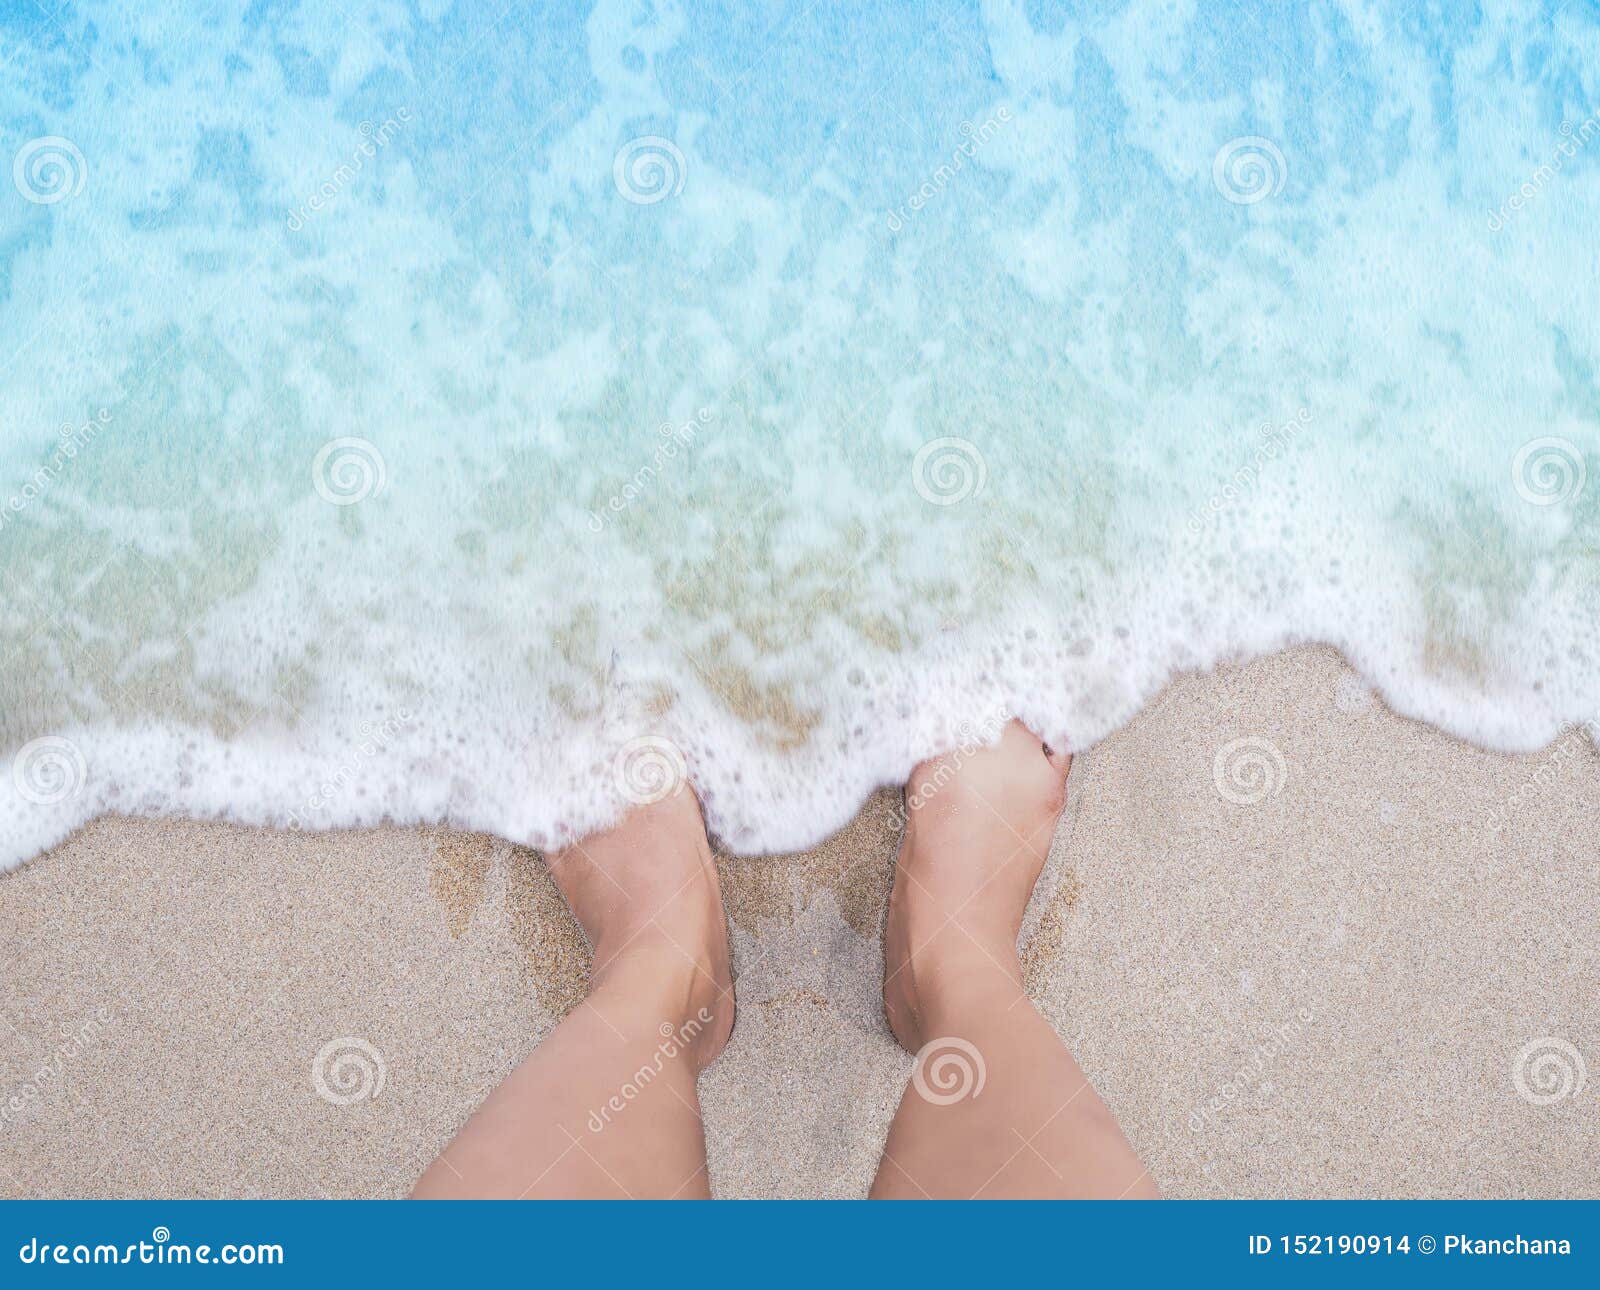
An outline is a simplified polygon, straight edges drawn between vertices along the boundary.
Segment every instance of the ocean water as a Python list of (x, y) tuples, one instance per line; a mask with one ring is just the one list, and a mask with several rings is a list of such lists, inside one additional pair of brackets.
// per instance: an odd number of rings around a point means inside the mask
[[(1013, 714), (1076, 750), (1124, 724), (1174, 673), (1308, 639), (1336, 644), (1397, 709), (1494, 748), (1529, 749), (1600, 715), (1600, 9), (1593, 3), (900, 3), (134, 4), (0, 3), (0, 380), (0, 866), (23, 861), (100, 812), (180, 813), (311, 828), (439, 819), (545, 846), (602, 824), (676, 774), (691, 776), (715, 829), (740, 851), (801, 846), (844, 822), (870, 788)], [(1238, 775), (1272, 773), (1270, 732), (1261, 731)]]

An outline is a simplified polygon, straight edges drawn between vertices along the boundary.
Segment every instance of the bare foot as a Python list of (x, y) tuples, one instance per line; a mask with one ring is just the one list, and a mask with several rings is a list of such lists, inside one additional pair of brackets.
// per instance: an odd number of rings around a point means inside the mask
[(732, 1032), (734, 1004), (726, 923), (714, 864), (698, 803), (686, 786), (660, 801), (633, 809), (614, 829), (589, 837), (550, 858), (550, 871), (594, 948), (590, 991), (609, 979), (628, 982), (627, 996), (662, 1026), (684, 1023), (680, 1030), (701, 1070), (715, 1060)]
[(1024, 993), (1015, 944), (1027, 903), (1045, 861), (1064, 800), (1070, 755), (1053, 753), (1020, 722), (1011, 721), (995, 747), (948, 754), (917, 766), (907, 785), (907, 827), (899, 850), (885, 933), (885, 1011), (894, 1036), (907, 1051), (918, 1052), (930, 1034), (940, 1034), (934, 1017), (957, 1000), (969, 1004), (976, 992), (1003, 1009)]

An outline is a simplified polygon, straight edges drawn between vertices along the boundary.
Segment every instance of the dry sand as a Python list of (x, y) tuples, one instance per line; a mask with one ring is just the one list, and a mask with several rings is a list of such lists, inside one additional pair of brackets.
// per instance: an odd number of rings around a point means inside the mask
[[(1585, 740), (1519, 758), (1481, 752), (1387, 712), (1330, 650), (1303, 649), (1205, 677), (1187, 678), (1073, 768), (1068, 811), (1025, 931), (1029, 986), (1170, 1196), (1600, 1196), (1600, 760)], [(299, 836), (213, 824), (110, 819), (86, 828), (49, 855), (0, 879), (0, 924), (7, 949), (0, 1041), (0, 1193), (9, 1196), (400, 1196), (495, 1082), (529, 1052), (583, 989), (587, 950), (535, 855), (493, 839), (417, 828)], [(733, 1044), (702, 1081), (714, 1189), (722, 1196), (863, 1196), (909, 1066), (880, 1019), (878, 932), (895, 838), (888, 794), (878, 794), (846, 831), (806, 855), (724, 862), (741, 1011)], [(341, 1106), (319, 1095), (312, 1072), (318, 1053), (335, 1040), (362, 1040), (355, 1061), (383, 1074), (375, 1094)], [(1227, 800), (1213, 777), (1219, 750), (1239, 739), (1266, 740), (1267, 785), (1279, 790), (1254, 803)], [(1510, 822), (1493, 829), (1485, 817), (1511, 801)], [(1521, 1056), (1537, 1040), (1549, 1057)]]

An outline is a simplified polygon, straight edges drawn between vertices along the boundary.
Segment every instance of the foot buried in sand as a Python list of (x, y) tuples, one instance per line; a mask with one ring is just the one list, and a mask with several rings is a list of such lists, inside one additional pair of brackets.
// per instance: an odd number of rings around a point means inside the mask
[(909, 810), (886, 921), (884, 1004), (890, 1029), (917, 1063), (889, 1134), (871, 1195), (882, 1198), (1079, 1197), (1155, 1197), (1154, 1184), (1065, 1046), (1025, 995), (1016, 941), (1030, 896), (1042, 869), (1064, 804), (1070, 756), (1054, 752), (1018, 722), (1010, 723), (995, 746), (970, 755), (937, 758), (916, 768), (908, 785)]
[(613, 829), (590, 837), (550, 857), (550, 872), (594, 949), (590, 993), (609, 987), (636, 1000), (654, 1016), (701, 1022), (692, 1047), (697, 1069), (703, 1069), (718, 1057), (733, 1030), (734, 1000), (726, 922), (714, 863), (700, 808), (692, 791), (685, 786), (660, 801), (634, 809)]
[(588, 995), (514, 1072), (500, 1084), (417, 1184), (417, 1197), (554, 1198), (669, 1198), (710, 1196), (704, 1137), (696, 1087), (698, 1076), (726, 1046), (734, 1019), (729, 947), (716, 872), (697, 800), (684, 786), (669, 796), (634, 810), (621, 823), (550, 858), (550, 871), (594, 948)]
[(925, 1043), (943, 1008), (979, 994), (1008, 1008), (1024, 995), (1015, 941), (1032, 891), (1044, 864), (1064, 802), (1070, 755), (1052, 753), (1021, 723), (1008, 723), (997, 745), (972, 754), (943, 756), (918, 765), (907, 784), (907, 823), (898, 856), (885, 933), (885, 1007), (891, 1029), (902, 1046), (914, 1053)]
[[(918, 1060), (889, 1134), (872, 1196), (1154, 1196), (1153, 1184), (1066, 1048), (1025, 996), (1016, 937), (1062, 809), (1070, 757), (1055, 754), (1014, 722), (993, 748), (924, 763), (908, 785), (911, 810), (898, 859), (885, 936), (885, 1008), (893, 1034)], [(677, 1197), (710, 1195), (696, 1081), (731, 1036), (734, 1011), (728, 940), (715, 867), (697, 800), (684, 788), (551, 858), (550, 870), (595, 949), (589, 994), (523, 1064), (501, 1084), (417, 1185), (417, 1196)]]

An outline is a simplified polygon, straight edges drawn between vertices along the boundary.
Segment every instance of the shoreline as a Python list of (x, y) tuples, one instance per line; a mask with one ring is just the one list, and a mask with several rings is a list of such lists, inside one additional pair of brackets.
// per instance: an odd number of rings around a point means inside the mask
[[(1051, 742), (1089, 754), (1119, 735), (1171, 690), (1232, 674), (1272, 657), (1320, 652), (1353, 672), (1346, 688), (1386, 704), (1395, 715), (1489, 754), (1533, 755), (1579, 732), (1600, 749), (1600, 716), (1534, 719), (1503, 695), (1471, 703), (1442, 682), (1409, 677), (1396, 707), (1369, 677), (1390, 674), (1384, 660), (1329, 643), (1272, 633), (1228, 654), (1197, 656), (1204, 668), (1130, 667), (1117, 685), (1039, 680), (1030, 691), (1016, 676), (1006, 682), (953, 642), (906, 663), (847, 716), (835, 711), (825, 726), (805, 726), (793, 696), (694, 685), (674, 698), (635, 679), (618, 681), (596, 715), (561, 744), (485, 727), (476, 745), (433, 723), (414, 693), (343, 728), (332, 712), (313, 723), (279, 694), (253, 714), (228, 723), (229, 735), (183, 725), (78, 729), (38, 736), (16, 749), (9, 776), (0, 777), (0, 874), (32, 861), (95, 820), (119, 817), (200, 821), (318, 834), (345, 829), (409, 827), (491, 833), (532, 849), (553, 849), (615, 824), (638, 798), (635, 777), (670, 765), (693, 782), (712, 833), (739, 855), (806, 851), (848, 824), (874, 790), (899, 783), (920, 760), (959, 748), (1015, 716)], [(1073, 651), (1062, 641), (1034, 662), (1062, 664)], [(1018, 655), (1032, 652), (1020, 630), (1000, 637)], [(1047, 714), (1074, 712), (1065, 738)], [(918, 706), (924, 689), (941, 701)], [(124, 783), (111, 773), (132, 766)]]
[[(1388, 711), (1330, 648), (1302, 647), (1171, 684), (1129, 724), (1075, 760), (1066, 813), (1021, 938), (1029, 990), (1084, 1067), (1169, 1196), (1597, 1196), (1600, 1085), (1600, 885), (1590, 841), (1600, 830), (1600, 755), (1586, 742), (1566, 755), (1490, 753)], [(417, 826), (299, 834), (216, 823), (112, 817), (87, 825), (49, 853), (0, 876), (0, 926), (14, 950), (0, 1049), (0, 1103), (23, 1102), (0, 1129), (3, 1195), (399, 1195), (487, 1091), (582, 997), (588, 951), (535, 854), (492, 837)], [(728, 1053), (701, 1080), (713, 1184), (718, 1195), (863, 1195), (909, 1065), (881, 1022), (879, 929), (896, 840), (895, 793), (875, 792), (845, 828), (803, 854), (719, 858), (734, 944), (741, 1017)], [(348, 1039), (374, 1052), (372, 1094), (337, 1106), (318, 1094), (317, 1055)], [(1567, 1062), (1572, 1092), (1541, 1103), (1550, 1053)], [(1487, 809), (1514, 802), (1498, 830), (1484, 827)]]

